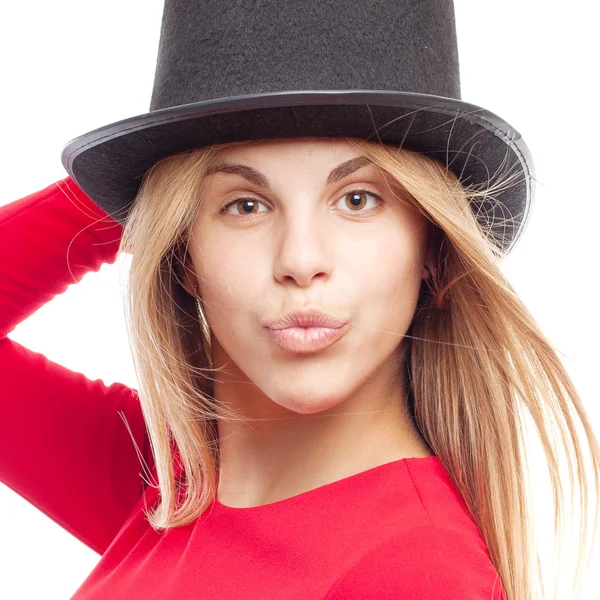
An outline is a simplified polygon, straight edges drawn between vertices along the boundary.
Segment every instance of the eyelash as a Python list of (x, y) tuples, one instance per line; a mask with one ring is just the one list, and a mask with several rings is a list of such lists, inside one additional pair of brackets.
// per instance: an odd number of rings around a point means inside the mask
[[(355, 213), (352, 211), (342, 211), (345, 212), (350, 212), (350, 214), (365, 215), (370, 215), (376, 212), (382, 207), (385, 202), (382, 197), (366, 188), (360, 188), (358, 189), (352, 189), (345, 192), (340, 197), (340, 199), (348, 195), (358, 193), (365, 193), (374, 197), (379, 201), (379, 204), (374, 208), (367, 210), (362, 210)], [(252, 216), (256, 216), (260, 213), (248, 213), (245, 215), (234, 215), (226, 212), (228, 208), (241, 200), (249, 200), (262, 203), (266, 205), (264, 202), (253, 197), (247, 196), (242, 196), (233, 200), (225, 205), (220, 209), (219, 214), (224, 214), (229, 217), (238, 218)]]

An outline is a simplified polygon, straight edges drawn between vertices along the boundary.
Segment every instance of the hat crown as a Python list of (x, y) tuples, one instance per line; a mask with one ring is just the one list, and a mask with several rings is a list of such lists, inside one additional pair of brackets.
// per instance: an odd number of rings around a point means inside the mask
[(294, 90), (339, 90), (352, 89), (405, 91), (460, 99), (459, 66), (453, 0), (293, 0), (165, 0), (150, 111), (218, 98)]

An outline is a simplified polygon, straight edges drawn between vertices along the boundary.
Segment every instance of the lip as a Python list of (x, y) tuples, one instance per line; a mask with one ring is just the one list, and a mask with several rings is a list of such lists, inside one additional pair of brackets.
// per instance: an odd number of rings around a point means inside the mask
[(348, 322), (334, 317), (322, 311), (316, 307), (309, 306), (302, 309), (288, 312), (281, 318), (266, 325), (268, 330), (281, 330), (291, 328), (317, 328), (338, 329), (343, 327)]
[(301, 354), (306, 354), (322, 350), (330, 346), (341, 338), (346, 332), (349, 324), (345, 323), (340, 327), (333, 328), (327, 327), (291, 327), (276, 329), (269, 327), (266, 328), (267, 332), (271, 339), (281, 347), (290, 351)]

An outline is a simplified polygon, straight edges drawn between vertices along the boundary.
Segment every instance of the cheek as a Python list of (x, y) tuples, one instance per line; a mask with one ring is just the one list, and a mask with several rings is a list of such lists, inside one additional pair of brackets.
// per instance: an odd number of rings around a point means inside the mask
[(242, 333), (238, 329), (241, 322), (256, 305), (256, 297), (262, 297), (258, 288), (260, 279), (257, 275), (259, 257), (229, 244), (219, 245), (208, 242), (202, 254), (197, 253), (194, 262), (198, 276), (198, 293), (202, 297), (208, 322), (217, 337), (222, 334), (236, 337)]
[(415, 286), (415, 282), (419, 286), (423, 268), (419, 259), (417, 244), (411, 235), (401, 233), (394, 229), (390, 231), (383, 233), (367, 243), (363, 243), (357, 248), (359, 257), (357, 264), (362, 272), (365, 285), (372, 284), (391, 294), (405, 294)]
[(360, 302), (365, 320), (370, 322), (374, 330), (388, 331), (396, 338), (406, 332), (413, 318), (421, 288), (422, 276), (422, 267), (418, 258), (417, 248), (411, 243), (403, 242), (401, 237), (386, 237), (385, 241), (372, 246), (368, 252), (362, 254), (360, 269), (356, 271), (354, 289), (355, 298)]

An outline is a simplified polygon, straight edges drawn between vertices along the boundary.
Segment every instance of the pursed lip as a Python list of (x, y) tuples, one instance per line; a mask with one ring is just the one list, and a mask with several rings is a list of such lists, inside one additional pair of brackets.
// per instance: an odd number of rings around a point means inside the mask
[(328, 314), (315, 307), (307, 307), (287, 312), (284, 316), (266, 325), (267, 328), (277, 330), (298, 327), (302, 327), (306, 328), (313, 327), (321, 327), (335, 329), (339, 329), (345, 325), (347, 321), (339, 319)]

